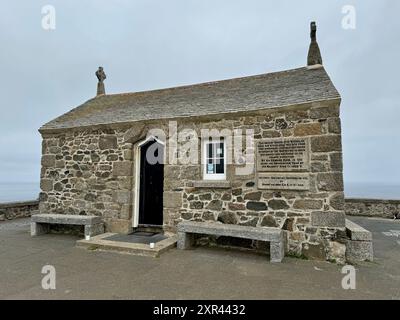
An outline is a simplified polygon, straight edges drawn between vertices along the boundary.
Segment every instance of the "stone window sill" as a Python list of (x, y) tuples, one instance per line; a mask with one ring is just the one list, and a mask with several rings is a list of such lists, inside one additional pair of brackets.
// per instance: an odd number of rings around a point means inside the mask
[(231, 187), (231, 183), (228, 181), (222, 181), (214, 180), (216, 181), (210, 180), (202, 180), (198, 181), (194, 181), (193, 183), (193, 187), (198, 188), (211, 188), (228, 189)]

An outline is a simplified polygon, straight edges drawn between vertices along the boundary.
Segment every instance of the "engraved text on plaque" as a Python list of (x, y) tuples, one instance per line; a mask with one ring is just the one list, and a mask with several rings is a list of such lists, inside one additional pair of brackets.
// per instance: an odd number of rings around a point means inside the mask
[(305, 138), (286, 138), (284, 139), (265, 139), (258, 142), (257, 147), (257, 171), (271, 172), (294, 171), (309, 171), (309, 140)]
[(258, 189), (279, 190), (309, 190), (310, 186), (310, 177), (308, 173), (260, 173), (258, 176)]

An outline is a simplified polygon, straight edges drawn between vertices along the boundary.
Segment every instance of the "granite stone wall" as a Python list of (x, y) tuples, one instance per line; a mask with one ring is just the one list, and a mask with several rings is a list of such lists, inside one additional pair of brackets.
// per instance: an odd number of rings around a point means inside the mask
[[(256, 143), (264, 138), (303, 137), (310, 140), (310, 190), (299, 191), (281, 190), (258, 190), (255, 170), (246, 175), (236, 175), (235, 170), (240, 164), (228, 164), (227, 169), (227, 180), (223, 182), (206, 182), (202, 180), (202, 164), (192, 164), (166, 163), (164, 169), (164, 228), (166, 232), (175, 232), (177, 224), (182, 220), (213, 221), (260, 227), (279, 227), (287, 232), (287, 253), (295, 255), (303, 255), (310, 258), (343, 260), (345, 256), (345, 224), (342, 163), (341, 128), (339, 114), (340, 100), (334, 100), (261, 111), (175, 119), (179, 133), (184, 129), (193, 129), (200, 138), (201, 129), (242, 129), (244, 135), (246, 129), (253, 129)], [(104, 128), (89, 128), (43, 133), (43, 146), (40, 205), (40, 212), (99, 215), (103, 217), (108, 231), (125, 233), (131, 231), (135, 184), (135, 146), (144, 139), (149, 129), (157, 128), (168, 132), (170, 123), (166, 120), (115, 125)], [(199, 141), (199, 159), (201, 159), (201, 149)]]
[[(339, 110), (338, 102), (331, 104), (325, 102), (306, 106), (295, 110), (284, 110), (252, 116), (246, 116), (235, 119), (225, 119), (218, 122), (198, 122), (190, 125), (198, 131), (211, 125), (218, 128), (241, 129), (254, 129), (256, 142), (264, 138), (295, 137), (309, 137), (311, 146), (311, 188), (306, 191), (280, 191), (258, 190), (257, 185), (256, 172), (245, 176), (234, 175), (235, 165), (228, 166), (227, 183), (202, 182), (202, 166), (191, 166), (169, 165), (165, 167), (164, 221), (167, 230), (172, 230), (180, 220), (213, 221), (259, 227), (278, 227), (284, 229), (287, 234), (288, 253), (295, 255), (304, 255), (310, 258), (344, 260), (345, 244), (343, 240), (345, 223), (342, 169), (342, 161)], [(184, 122), (181, 127), (185, 127)]]
[(118, 232), (129, 232), (130, 227), (132, 183), (133, 174), (132, 170), (132, 144), (124, 142), (123, 132), (112, 129), (101, 129), (97, 130), (72, 131), (54, 135), (43, 136), (42, 149), (41, 189), (40, 198), (40, 213), (52, 213), (102, 216), (106, 223), (109, 231)]
[(38, 212), (39, 204), (39, 200), (33, 200), (29, 201), (10, 202), (6, 203), (0, 203), (0, 221), (12, 220), (18, 218), (29, 217), (34, 213)]
[(379, 200), (381, 199), (346, 198), (345, 201), (345, 211), (347, 215), (352, 216), (357, 216), (380, 217), (393, 219), (395, 215), (400, 219), (400, 200)]

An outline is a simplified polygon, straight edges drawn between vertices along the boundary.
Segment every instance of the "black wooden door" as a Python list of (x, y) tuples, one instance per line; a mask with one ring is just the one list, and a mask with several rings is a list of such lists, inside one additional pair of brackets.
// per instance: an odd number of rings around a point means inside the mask
[[(154, 160), (148, 161), (146, 154), (150, 146), (155, 145), (150, 150), (156, 158), (163, 159), (163, 151), (164, 153), (163, 145), (154, 140), (152, 140), (141, 147), (140, 172), (140, 189), (139, 220), (139, 225), (150, 225), (159, 226), (163, 224), (163, 190), (164, 168), (163, 163), (158, 162), (153, 164)], [(156, 147), (155, 152), (152, 151)]]

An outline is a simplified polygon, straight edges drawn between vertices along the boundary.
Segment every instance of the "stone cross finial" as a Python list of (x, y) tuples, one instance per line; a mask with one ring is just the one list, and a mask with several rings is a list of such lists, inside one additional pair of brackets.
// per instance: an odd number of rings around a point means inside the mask
[(316, 35), (317, 27), (315, 22), (311, 22), (310, 27), (310, 31), (311, 43), (309, 49), (307, 61), (307, 65), (309, 66), (316, 65), (322, 65), (322, 59), (320, 51), (318, 44), (316, 40)]
[(315, 22), (311, 22), (310, 27), (310, 36), (312, 41), (316, 41), (316, 31), (317, 29), (316, 24)]
[(97, 95), (101, 95), (105, 94), (105, 90), (104, 81), (106, 79), (106, 75), (104, 72), (103, 67), (100, 66), (96, 72), (95, 74), (98, 79), (97, 90)]

